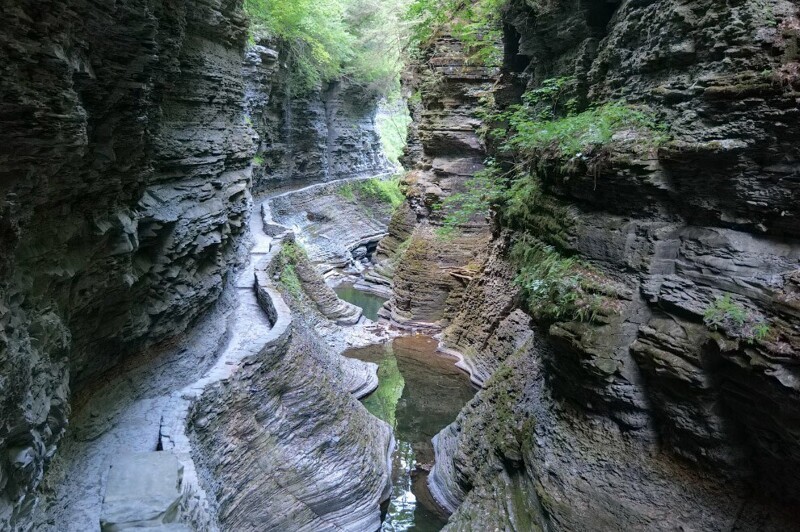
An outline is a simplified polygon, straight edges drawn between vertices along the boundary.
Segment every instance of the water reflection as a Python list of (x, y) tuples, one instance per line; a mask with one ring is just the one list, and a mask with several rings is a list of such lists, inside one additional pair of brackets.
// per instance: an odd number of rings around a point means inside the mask
[(334, 289), (339, 298), (362, 308), (364, 316), (373, 321), (377, 321), (378, 317), (378, 312), (385, 302), (386, 299), (377, 295), (354, 288), (353, 284), (346, 283), (338, 286)]
[(362, 401), (369, 411), (392, 426), (397, 444), (393, 459), (393, 492), (382, 530), (431, 532), (440, 530), (446, 523), (446, 518), (435, 505), (427, 489), (427, 476), (434, 459), (432, 437), (454, 420), (461, 408), (471, 399), (475, 392), (467, 376), (455, 367), (453, 360), (436, 353), (437, 342), (430, 337), (415, 336), (396, 339), (390, 344), (350, 350), (345, 355), (379, 364), (379, 388)]

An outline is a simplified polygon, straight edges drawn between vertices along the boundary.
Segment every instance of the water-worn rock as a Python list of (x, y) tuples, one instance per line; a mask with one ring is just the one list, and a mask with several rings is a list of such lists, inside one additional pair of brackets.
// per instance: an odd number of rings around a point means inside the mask
[(114, 532), (122, 530), (142, 528), (155, 528), (175, 522), (183, 495), (182, 486), (183, 466), (173, 454), (166, 452), (153, 452), (118, 456), (111, 466), (103, 501), (103, 508), (100, 520), (100, 527), (103, 532)]
[(361, 87), (340, 79), (313, 90), (301, 90), (295, 87), (296, 68), (289, 57), (289, 43), (264, 39), (247, 50), (244, 72), (247, 83), (247, 102), (249, 118), (260, 139), (253, 172), (253, 191), (257, 193), (282, 187), (293, 182), (315, 183), (351, 177), (377, 175), (390, 169), (391, 165), (384, 154), (381, 141), (375, 123), (379, 100), (379, 95), (368, 93)]
[[(356, 383), (358, 366), (375, 374), (376, 367), (350, 363), (327, 345), (316, 332), (314, 317), (307, 317), (292, 294), (285, 292), (294, 306), (291, 334), (280, 347), (268, 349), (267, 356), (250, 357), (235, 375), (211, 388), (192, 406), (190, 427), (195, 458), (198, 462), (203, 486), (215, 499), (214, 511), (221, 528), (227, 530), (372, 530), (380, 527), (380, 504), (388, 498), (391, 488), (389, 459), (393, 442), (390, 427), (370, 414), (349, 392), (349, 387), (358, 393), (365, 385)], [(258, 282), (268, 283), (285, 264), (271, 259)]]
[(26, 527), (45, 465), (52, 457), (67, 423), (69, 388), (79, 388), (127, 354), (185, 330), (219, 297), (227, 273), (236, 261), (250, 201), (248, 188), (253, 145), (243, 118), (244, 85), (239, 72), (246, 28), (240, 3), (206, 0), (170, 2), (135, 0), (117, 2), (21, 0), (3, 3), (0, 36), (0, 93), (0, 168), (0, 364), (3, 368), (0, 390), (0, 528)]
[[(511, 103), (524, 87), (536, 88), (547, 78), (575, 76), (571, 94), (579, 106), (621, 98), (648, 106), (669, 129), (672, 139), (656, 151), (636, 134), (617, 134), (611, 143), (569, 161), (548, 149), (534, 159), (544, 199), (534, 224), (516, 226), (590, 263), (611, 298), (607, 310), (588, 322), (525, 323), (511, 269), (502, 266), (508, 233), (497, 231), (490, 254), (480, 261), (466, 288), (442, 340), (465, 355), (465, 366), (484, 377), (485, 390), (436, 441), (437, 461), (430, 479), (432, 491), (449, 508), (457, 508), (448, 528), (455, 530), (701, 529), (706, 530), (797, 530), (800, 486), (789, 472), (798, 466), (797, 426), (800, 409), (796, 359), (799, 352), (796, 280), (800, 266), (796, 201), (797, 148), (798, 7), (791, 2), (592, 2), (567, 0), (545, 3), (514, 1), (506, 15), (506, 77), (495, 93), (499, 102)], [(733, 309), (718, 327), (708, 327), (709, 311), (725, 295)], [(521, 336), (534, 339), (533, 349), (517, 348), (510, 339)], [(514, 323), (514, 335), (501, 332), (507, 319)], [(571, 206), (567, 209), (547, 209), (548, 201)], [(769, 325), (765, 333), (755, 335), (757, 324)]]

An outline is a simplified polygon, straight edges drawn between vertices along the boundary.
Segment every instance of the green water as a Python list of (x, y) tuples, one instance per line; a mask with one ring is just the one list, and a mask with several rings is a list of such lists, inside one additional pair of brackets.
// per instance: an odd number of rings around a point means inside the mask
[(378, 312), (383, 305), (386, 299), (376, 295), (356, 289), (352, 284), (342, 284), (335, 288), (335, 291), (339, 297), (341, 299), (362, 308), (364, 316), (373, 321), (377, 321), (378, 317)]
[(446, 517), (432, 500), (427, 488), (427, 476), (434, 459), (432, 437), (454, 420), (462, 407), (473, 397), (475, 390), (466, 375), (454, 366), (454, 360), (436, 353), (437, 341), (424, 335), (394, 339), (393, 343), (349, 350), (344, 355), (379, 364), (379, 387), (375, 392), (364, 399), (363, 403), (369, 411), (393, 426), (396, 448), (393, 458), (393, 491), (382, 529), (386, 531), (409, 531), (428, 532), (439, 531), (446, 523)]

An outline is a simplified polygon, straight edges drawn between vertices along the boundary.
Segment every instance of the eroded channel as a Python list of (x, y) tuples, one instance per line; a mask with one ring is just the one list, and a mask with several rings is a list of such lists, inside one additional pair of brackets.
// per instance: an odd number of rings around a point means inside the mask
[(393, 457), (393, 491), (383, 524), (383, 531), (440, 531), (446, 523), (446, 517), (433, 501), (427, 489), (427, 477), (434, 460), (432, 437), (454, 420), (461, 409), (476, 393), (467, 375), (456, 368), (453, 360), (437, 352), (437, 341), (431, 337), (418, 335), (398, 338), (389, 343), (348, 350), (344, 355), (378, 364), (379, 388), (362, 401), (369, 411), (392, 426), (397, 445)]

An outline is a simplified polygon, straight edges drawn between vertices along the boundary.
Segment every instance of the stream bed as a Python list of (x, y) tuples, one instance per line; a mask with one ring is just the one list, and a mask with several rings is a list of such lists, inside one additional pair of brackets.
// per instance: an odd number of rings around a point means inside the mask
[(339, 298), (362, 308), (365, 317), (373, 321), (378, 321), (378, 312), (386, 301), (386, 298), (355, 288), (352, 283), (344, 283), (339, 285), (334, 289)]
[(379, 388), (361, 401), (369, 411), (392, 426), (397, 445), (393, 457), (393, 491), (383, 524), (383, 531), (408, 531), (429, 532), (441, 530), (446, 523), (446, 516), (433, 501), (427, 488), (427, 477), (434, 460), (432, 437), (454, 420), (461, 409), (476, 393), (467, 375), (455, 367), (455, 361), (435, 351), (439, 342), (430, 337), (418, 335), (398, 338), (389, 343), (348, 350), (343, 354), (350, 357), (378, 364)]

